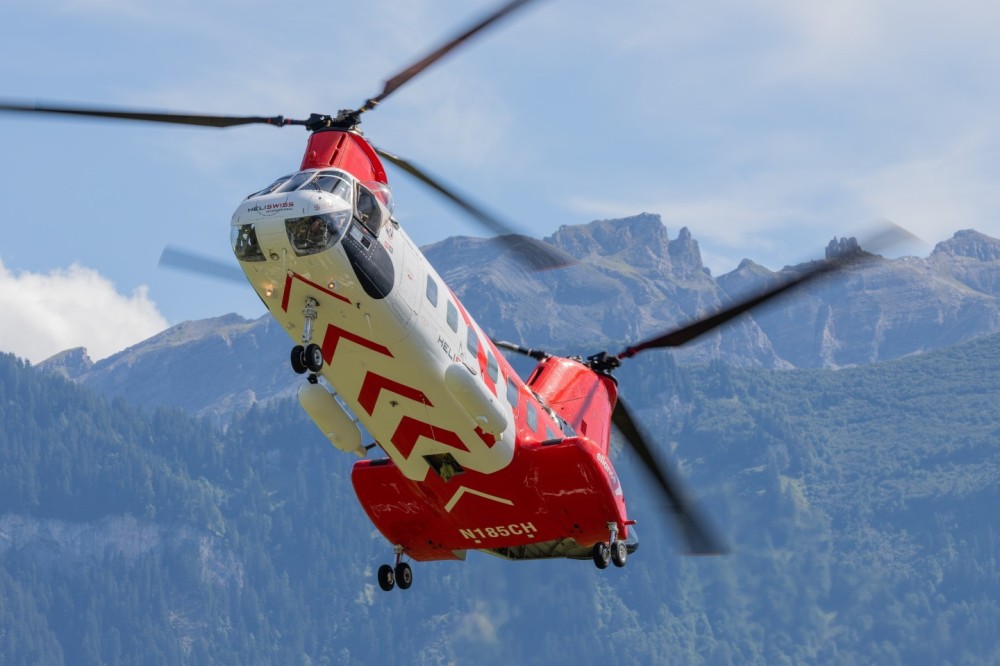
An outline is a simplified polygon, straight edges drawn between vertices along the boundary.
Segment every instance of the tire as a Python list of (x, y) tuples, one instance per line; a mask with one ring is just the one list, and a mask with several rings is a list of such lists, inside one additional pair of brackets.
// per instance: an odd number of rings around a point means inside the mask
[(395, 577), (392, 566), (385, 564), (378, 569), (378, 581), (380, 588), (384, 591), (391, 591), (395, 585)]
[(624, 541), (615, 541), (615, 544), (611, 546), (611, 559), (616, 567), (624, 567), (628, 558), (628, 554), (627, 547)]
[(402, 562), (395, 567), (395, 582), (401, 590), (409, 589), (412, 584), (412, 580), (413, 576), (411, 567), (408, 563)]
[(290, 359), (293, 371), (298, 374), (304, 374), (308, 369), (305, 357), (305, 350), (301, 345), (297, 345), (292, 348)]
[(320, 372), (324, 364), (324, 360), (322, 350), (320, 346), (313, 343), (305, 347), (303, 358), (305, 365), (309, 371), (316, 373)]
[(607, 543), (599, 542), (593, 546), (592, 554), (594, 562), (598, 569), (604, 569), (608, 567), (611, 559), (611, 550)]

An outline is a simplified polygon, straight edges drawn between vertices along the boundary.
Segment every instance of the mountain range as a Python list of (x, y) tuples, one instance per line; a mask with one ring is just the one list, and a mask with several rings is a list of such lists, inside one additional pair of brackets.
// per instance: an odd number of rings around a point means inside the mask
[[(588, 355), (602, 350), (617, 351), (632, 342), (679, 325), (808, 267), (808, 263), (772, 271), (746, 259), (733, 271), (715, 278), (703, 265), (698, 245), (685, 227), (672, 240), (658, 215), (645, 215), (561, 228), (546, 240), (577, 260), (574, 265), (554, 271), (526, 272), (510, 254), (510, 244), (491, 239), (455, 237), (424, 248), (425, 254), (470, 312), (491, 336), (558, 353)], [(772, 368), (839, 368), (899, 358), (1000, 332), (1000, 241), (974, 231), (961, 231), (937, 245), (927, 258), (882, 259), (846, 270), (796, 292), (673, 354), (677, 363), (701, 365), (717, 359), (730, 365)], [(221, 421), (251, 405), (294, 395), (298, 378), (287, 370), (287, 353), (293, 343), (268, 314), (251, 322), (233, 314), (212, 319), (183, 323), (95, 364), (82, 348), (68, 350), (40, 364), (108, 395), (121, 395), (142, 406), (170, 405)], [(828, 256), (841, 252), (850, 239), (833, 239), (825, 250)]]

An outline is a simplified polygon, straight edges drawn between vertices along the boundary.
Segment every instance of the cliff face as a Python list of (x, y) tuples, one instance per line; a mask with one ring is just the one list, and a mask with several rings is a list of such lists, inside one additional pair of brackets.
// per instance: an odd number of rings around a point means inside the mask
[[(907, 257), (896, 260), (882, 260), (834, 276), (754, 316), (780, 356), (797, 367), (840, 367), (898, 358), (943, 347), (1000, 331), (1000, 242), (975, 232), (960, 232), (952, 239), (940, 244), (927, 259)], [(836, 254), (844, 249), (843, 241), (833, 241), (826, 254)]]
[(928, 260), (928, 265), (936, 272), (950, 277), (965, 285), (974, 291), (991, 295), (995, 297), (1000, 296), (1000, 240), (994, 239), (972, 230), (958, 231), (954, 237), (937, 245)]
[[(564, 227), (545, 240), (577, 259), (578, 263), (560, 270), (527, 273), (491, 240), (449, 239), (424, 249), (427, 256), (469, 310), (492, 336), (537, 346), (545, 344), (550, 351), (588, 355), (602, 350), (619, 351), (624, 345), (720, 308), (727, 296), (718, 283), (704, 270), (698, 245), (686, 228), (673, 240), (657, 215), (643, 214), (631, 218), (593, 222), (587, 225)], [(736, 322), (727, 333), (711, 335), (703, 342), (677, 353), (683, 361), (706, 361), (721, 354), (731, 363), (786, 367), (752, 320)]]

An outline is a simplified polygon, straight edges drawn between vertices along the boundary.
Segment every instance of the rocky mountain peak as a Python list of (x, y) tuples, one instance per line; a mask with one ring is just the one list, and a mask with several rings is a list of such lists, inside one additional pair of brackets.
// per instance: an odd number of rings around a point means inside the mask
[(971, 258), (984, 262), (1000, 261), (1000, 240), (992, 238), (974, 230), (963, 230), (955, 233), (951, 239), (938, 243), (930, 256), (946, 255)]
[(698, 244), (693, 238), (688, 228), (683, 226), (680, 231), (677, 239), (669, 242), (668, 251), (673, 267), (673, 274), (678, 277), (689, 277), (693, 274), (703, 272), (704, 268)]
[(852, 255), (861, 251), (860, 245), (855, 237), (845, 238), (838, 238), (834, 237), (830, 242), (825, 249), (825, 258), (828, 260)]
[(89, 371), (95, 364), (84, 347), (77, 347), (59, 353), (40, 363), (39, 367), (61, 375), (70, 380)]
[(554, 234), (544, 240), (580, 259), (590, 256), (619, 257), (635, 267), (668, 270), (671, 262), (670, 243), (667, 232), (659, 215), (643, 213), (635, 216), (614, 220), (601, 220), (584, 225), (560, 227)]

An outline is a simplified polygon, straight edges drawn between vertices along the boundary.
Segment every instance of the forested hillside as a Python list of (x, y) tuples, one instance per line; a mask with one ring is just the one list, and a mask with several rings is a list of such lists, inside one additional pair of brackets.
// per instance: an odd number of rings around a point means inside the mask
[(910, 358), (853, 369), (776, 371), (676, 366), (666, 354), (622, 370), (622, 392), (674, 462), (733, 553), (722, 557), (693, 559), (677, 554), (669, 516), (625, 455), (616, 459), (635, 516), (642, 544), (625, 569), (597, 570), (590, 562), (509, 563), (475, 553), (464, 563), (416, 564), (413, 589), (383, 594), (375, 584), (374, 569), (392, 556), (389, 546), (366, 521), (349, 485), (351, 458), (333, 450), (292, 400), (252, 409), (222, 430), (177, 411), (139, 411), (3, 355), (0, 361), (0, 663), (267, 664), (751, 663), (996, 663), (1000, 656), (1000, 585), (998, 567), (1000, 436), (1000, 336)]

